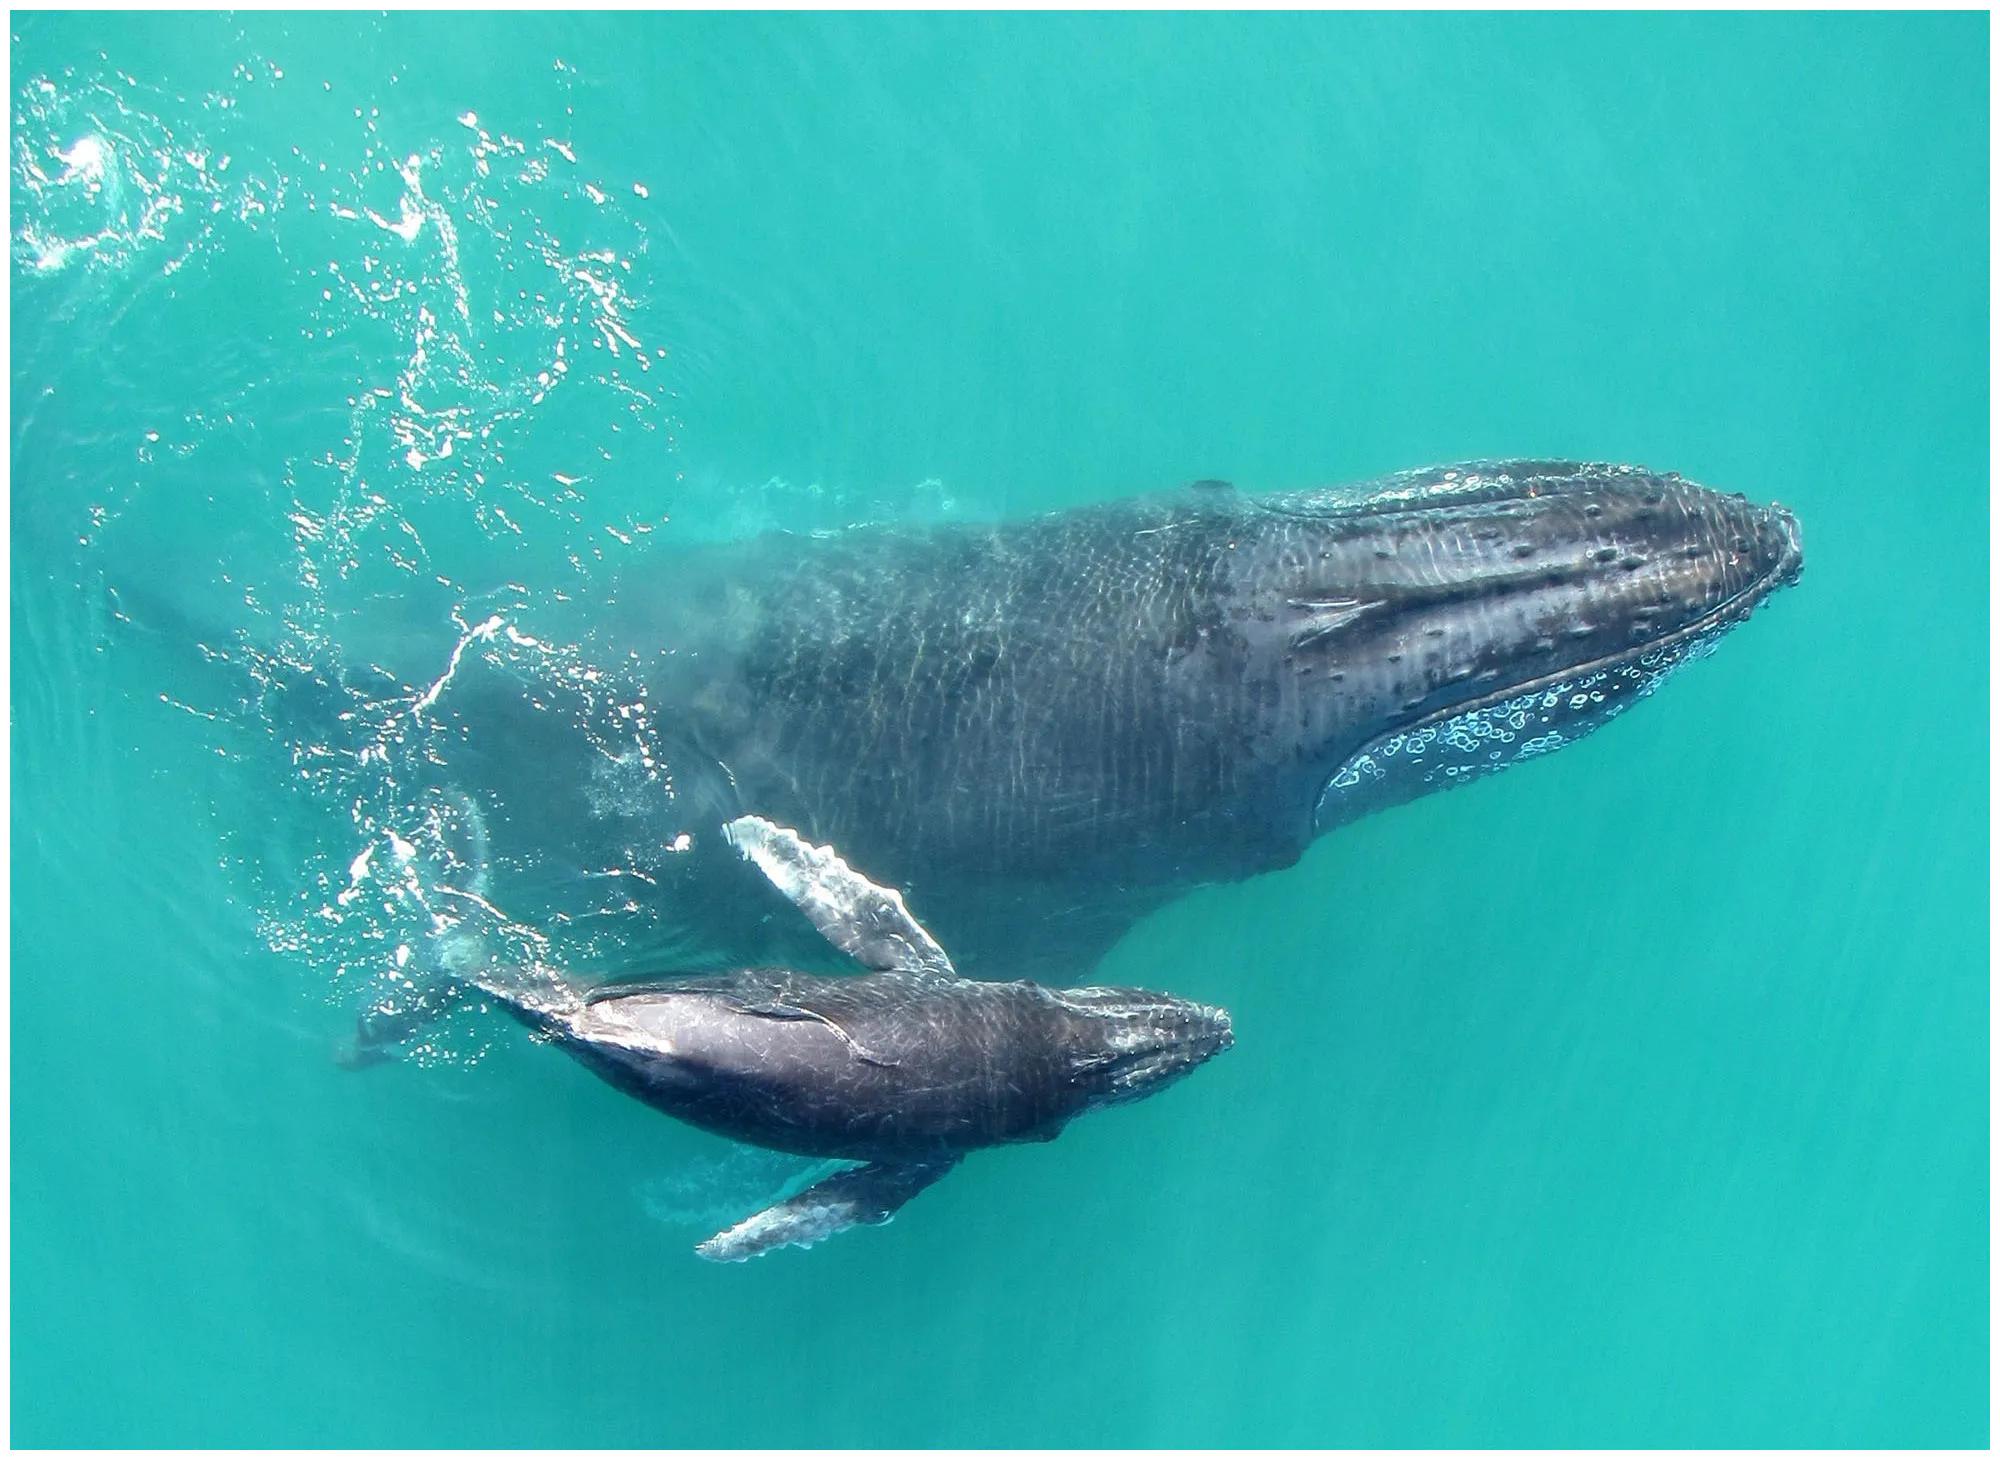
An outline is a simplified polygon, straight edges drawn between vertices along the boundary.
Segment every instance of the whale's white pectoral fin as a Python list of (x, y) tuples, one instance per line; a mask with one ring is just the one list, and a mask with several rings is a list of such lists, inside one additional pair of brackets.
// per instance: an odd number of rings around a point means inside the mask
[(918, 971), (951, 976), (955, 970), (945, 952), (909, 912), (899, 891), (878, 886), (851, 868), (831, 847), (812, 846), (794, 831), (757, 816), (744, 816), (727, 823), (722, 830), (733, 846), (762, 871), (778, 890), (796, 905), (831, 943), (871, 969)]
[(959, 1158), (950, 1157), (930, 1162), (888, 1164), (873, 1163), (839, 1172), (697, 1244), (696, 1253), (713, 1261), (743, 1261), (786, 1246), (809, 1246), (850, 1227), (885, 1223), (910, 1199), (951, 1170)]

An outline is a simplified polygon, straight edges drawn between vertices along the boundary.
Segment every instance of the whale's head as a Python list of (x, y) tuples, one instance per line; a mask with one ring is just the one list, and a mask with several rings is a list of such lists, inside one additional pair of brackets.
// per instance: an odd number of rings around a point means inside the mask
[(1471, 463), (1403, 474), (1359, 493), (1340, 489), (1268, 497), (1228, 563), (1234, 628), (1265, 682), (1279, 686), (1264, 713), (1264, 744), (1284, 783), (1282, 815), (1302, 818), (1301, 840), (1377, 809), (1529, 760), (1577, 741), (1650, 693), (1675, 669), (1703, 655), (1779, 588), (1797, 581), (1803, 564), (1799, 525), (1789, 512), (1640, 468), (1563, 462)]
[(1069, 1082), (1084, 1106), (1121, 1103), (1150, 1096), (1233, 1045), (1232, 1023), (1226, 1010), (1156, 992), (1131, 988), (1088, 987), (1045, 991), (1063, 1015), (1059, 1042)]

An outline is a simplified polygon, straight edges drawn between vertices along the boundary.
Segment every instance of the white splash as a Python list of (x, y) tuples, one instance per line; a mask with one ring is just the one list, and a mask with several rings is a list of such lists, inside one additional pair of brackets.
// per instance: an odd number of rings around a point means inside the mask
[(494, 615), (462, 635), (452, 650), (445, 670), (413, 704), (412, 714), (419, 717), (432, 707), (456, 674), (465, 650), (475, 642), (491, 639), (505, 621), (500, 615)]
[(58, 153), (58, 159), (66, 165), (66, 170), (57, 180), (63, 183), (78, 181), (93, 185), (102, 179), (104, 172), (104, 146), (96, 136), (86, 135), (75, 142), (70, 148)]

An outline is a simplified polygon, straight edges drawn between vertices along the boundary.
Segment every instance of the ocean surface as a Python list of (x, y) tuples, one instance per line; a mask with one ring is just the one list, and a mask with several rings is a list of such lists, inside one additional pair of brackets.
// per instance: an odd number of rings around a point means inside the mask
[[(1983, 1445), (1988, 1416), (1988, 24), (1985, 16), (171, 17), (35, 14), (11, 17), (12, 1440), (21, 1445)], [(695, 1259), (693, 1242), (767, 1201), (803, 1163), (733, 1147), (644, 1110), (498, 1017), (458, 1017), (412, 1058), (357, 1074), (331, 1056), (423, 923), (398, 869), (430, 852), (389, 719), (450, 677), (442, 652), (398, 703), (308, 702), (270, 687), (409, 614), (445, 631), (504, 586), (578, 605), (635, 553), (767, 529), (1032, 513), (1220, 476), (1252, 491), (1504, 454), (1632, 460), (1791, 507), (1804, 523), (1805, 577), (1642, 708), (1574, 750), (1335, 832), (1286, 872), (1199, 891), (1140, 923), (1093, 975), (1229, 1005), (1237, 1049), (1160, 1098), (1082, 1120), (1056, 1143), (981, 1153), (888, 1226), (730, 1268)], [(552, 725), (579, 731), (596, 706), (587, 645), (546, 643)], [(604, 962), (638, 934), (615, 920), (588, 935)]]

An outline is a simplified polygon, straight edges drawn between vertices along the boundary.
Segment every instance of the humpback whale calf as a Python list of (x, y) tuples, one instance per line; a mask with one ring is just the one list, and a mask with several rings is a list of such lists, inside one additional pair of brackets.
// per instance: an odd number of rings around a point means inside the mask
[(463, 737), (439, 758), (486, 803), (506, 864), (563, 863), (580, 879), (614, 864), (650, 879), (617, 899), (674, 902), (662, 920), (738, 954), (750, 927), (781, 927), (768, 906), (753, 916), (712, 862), (722, 823), (753, 808), (841, 852), (916, 898), (961, 965), (980, 976), (1075, 975), (1145, 912), (1190, 888), (1289, 866), (1316, 836), (1378, 810), (1536, 758), (1590, 734), (1653, 690), (1801, 572), (1800, 530), (1791, 514), (1640, 467), (1512, 460), (1413, 471), (1355, 487), (1256, 495), (1215, 483), (1011, 522), (857, 528), (641, 554), (586, 614), (595, 663), (622, 666), (652, 719), (651, 737), (615, 725), (592, 745), (560, 743), (527, 685), (499, 673), (454, 684)]
[[(1079, 1113), (1152, 1095), (1233, 1043), (1226, 1012), (1154, 992), (1115, 988), (1050, 989), (1027, 983), (964, 979), (896, 893), (867, 881), (837, 855), (759, 817), (732, 821), (724, 833), (834, 946), (871, 971), (842, 977), (766, 968), (578, 989), (559, 979), (524, 980), (475, 971), (467, 980), (617, 1088), (676, 1118), (727, 1137), (787, 1152), (859, 1162), (709, 1238), (696, 1251), (715, 1260), (745, 1260), (781, 1246), (810, 1244), (853, 1225), (880, 1223), (974, 1150), (1002, 1143), (1051, 1140)], [(363, 1020), (364, 1041), (408, 1033), (372, 1028)]]

